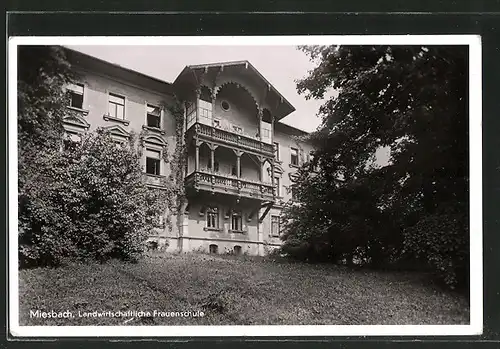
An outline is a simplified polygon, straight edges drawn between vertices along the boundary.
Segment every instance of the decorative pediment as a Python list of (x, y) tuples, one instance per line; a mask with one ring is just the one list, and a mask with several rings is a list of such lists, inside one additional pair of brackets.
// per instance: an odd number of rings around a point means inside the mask
[(143, 141), (146, 143), (152, 144), (163, 147), (167, 145), (167, 142), (162, 138), (156, 135), (149, 135), (144, 137)]
[(104, 129), (110, 133), (113, 136), (121, 138), (128, 138), (130, 137), (130, 133), (128, 132), (122, 127), (118, 125), (114, 125), (112, 126), (104, 127)]
[(63, 123), (69, 125), (87, 130), (90, 126), (90, 125), (82, 116), (76, 115), (69, 115), (63, 118)]

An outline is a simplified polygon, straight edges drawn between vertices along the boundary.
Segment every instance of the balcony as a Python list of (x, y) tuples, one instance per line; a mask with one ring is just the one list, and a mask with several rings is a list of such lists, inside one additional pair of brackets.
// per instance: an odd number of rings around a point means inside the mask
[(164, 182), (166, 177), (162, 175), (157, 175), (145, 173), (143, 173), (143, 179), (147, 185), (151, 187), (164, 188), (165, 186), (165, 182)]
[(191, 137), (195, 135), (201, 139), (218, 142), (225, 145), (232, 146), (241, 149), (245, 149), (251, 151), (271, 157), (274, 157), (274, 145), (266, 143), (256, 138), (236, 133), (230, 131), (200, 123), (195, 123), (188, 131), (188, 137)]
[(265, 201), (274, 201), (274, 189), (272, 184), (240, 178), (228, 175), (210, 172), (198, 171), (199, 172), (194, 172), (187, 176), (185, 181), (187, 188), (192, 188), (198, 190), (202, 190), (206, 191), (239, 196), (247, 198)]

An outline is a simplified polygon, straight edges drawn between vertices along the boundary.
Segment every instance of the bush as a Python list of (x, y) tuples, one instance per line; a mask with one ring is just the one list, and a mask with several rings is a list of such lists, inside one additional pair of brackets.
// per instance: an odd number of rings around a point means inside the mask
[(410, 253), (420, 260), (426, 260), (428, 264), (435, 272), (439, 278), (452, 288), (467, 286), (469, 258), (469, 242), (467, 226), (468, 226), (466, 210), (448, 207), (446, 211), (442, 210), (421, 219), (413, 226), (405, 230), (405, 238), (404, 242), (406, 253)]
[(58, 265), (64, 257), (90, 258), (101, 261), (111, 258), (119, 258), (125, 260), (135, 260), (142, 254), (146, 237), (152, 233), (156, 226), (159, 214), (163, 214), (168, 204), (172, 203), (171, 198), (165, 197), (170, 192), (149, 189), (144, 182), (138, 154), (131, 146), (117, 146), (106, 132), (99, 130), (84, 137), (80, 145), (71, 146), (61, 152), (48, 152), (41, 156), (32, 156), (33, 160), (37, 162), (36, 170), (29, 174), (26, 184), (19, 195), (20, 205), (20, 226), (19, 245), (20, 261), (22, 266), (42, 265)]

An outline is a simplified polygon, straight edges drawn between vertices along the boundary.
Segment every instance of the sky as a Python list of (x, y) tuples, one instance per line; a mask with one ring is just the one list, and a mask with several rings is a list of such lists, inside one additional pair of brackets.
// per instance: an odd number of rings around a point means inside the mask
[(280, 120), (284, 123), (309, 132), (313, 131), (320, 125), (320, 119), (317, 115), (319, 107), (324, 101), (316, 100), (306, 100), (304, 95), (299, 95), (296, 90), (296, 79), (300, 79), (306, 76), (308, 71), (314, 68), (314, 65), (305, 54), (294, 46), (180, 46), (160, 45), (149, 46), (79, 45), (67, 45), (67, 47), (140, 72), (172, 83), (186, 65), (206, 64), (218, 62), (248, 60), (297, 110)]

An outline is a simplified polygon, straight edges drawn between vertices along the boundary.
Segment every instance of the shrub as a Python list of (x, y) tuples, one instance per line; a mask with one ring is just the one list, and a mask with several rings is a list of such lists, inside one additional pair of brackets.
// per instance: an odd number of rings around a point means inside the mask
[(452, 288), (461, 287), (467, 285), (467, 280), (469, 260), (469, 244), (466, 209), (452, 209), (453, 205), (449, 205), (446, 210), (441, 210), (432, 215), (422, 218), (413, 226), (405, 230), (405, 238), (404, 242), (406, 253), (409, 253), (421, 260), (426, 260), (428, 264), (445, 283)]
[(155, 230), (158, 217), (172, 201), (168, 189), (164, 191), (149, 189), (144, 182), (137, 152), (130, 146), (117, 146), (106, 132), (99, 130), (84, 137), (80, 145), (72, 146), (61, 152), (48, 153), (43, 157), (33, 157), (37, 163), (38, 173), (33, 173), (20, 196), (20, 224), (19, 249), (21, 265), (58, 265), (64, 257), (73, 256), (103, 261), (110, 258), (118, 258), (126, 260), (135, 260), (143, 253), (145, 238)]

